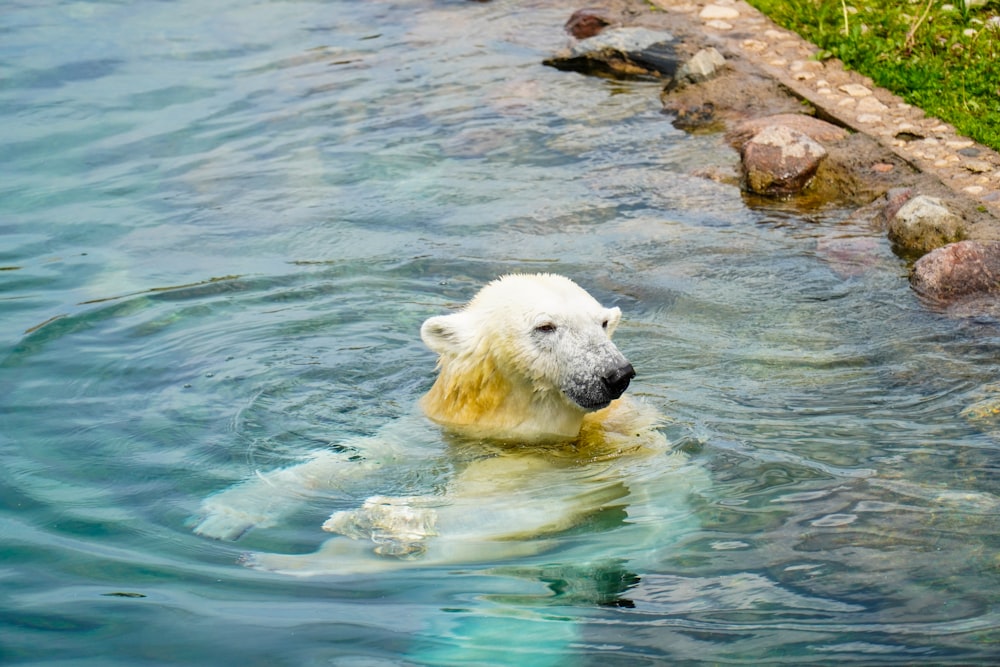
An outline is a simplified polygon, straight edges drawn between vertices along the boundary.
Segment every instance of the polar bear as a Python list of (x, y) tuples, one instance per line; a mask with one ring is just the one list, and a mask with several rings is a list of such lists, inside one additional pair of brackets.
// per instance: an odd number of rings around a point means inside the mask
[[(274, 525), (313, 494), (358, 483), (375, 490), (384, 470), (414, 457), (431, 457), (439, 466), (448, 457), (454, 471), (443, 491), (414, 496), (373, 495), (354, 509), (335, 512), (322, 528), (336, 534), (314, 555), (255, 554), (247, 558), (248, 565), (295, 574), (374, 571), (402, 562), (459, 563), (539, 553), (551, 546), (548, 540), (605, 508), (625, 506), (643, 484), (632, 478), (683, 466), (683, 455), (670, 452), (656, 410), (623, 397), (636, 371), (610, 338), (622, 319), (619, 307), (606, 308), (570, 279), (554, 274), (509, 274), (489, 283), (459, 312), (431, 317), (421, 326), (421, 339), (439, 356), (436, 381), (420, 402), (424, 417), (404, 418), (343, 450), (318, 452), (301, 464), (259, 475), (205, 500), (196, 533), (220, 539), (235, 539), (251, 528)], [(629, 461), (661, 455), (656, 465), (631, 469)], [(428, 444), (428, 439), (446, 443), (443, 451)], [(427, 419), (438, 427), (428, 438)]]

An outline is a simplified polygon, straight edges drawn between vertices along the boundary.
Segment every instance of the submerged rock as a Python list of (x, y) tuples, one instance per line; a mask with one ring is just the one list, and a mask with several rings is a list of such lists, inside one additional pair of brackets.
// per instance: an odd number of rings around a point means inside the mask
[(653, 77), (659, 78), (672, 77), (678, 66), (678, 59), (675, 49), (675, 39), (671, 33), (639, 27), (622, 27), (604, 30), (596, 35), (580, 41), (564, 52), (545, 60), (544, 64), (562, 70), (622, 78)]
[(880, 238), (868, 236), (846, 236), (828, 235), (817, 240), (816, 248), (817, 256), (824, 260), (834, 274), (843, 279), (853, 278), (870, 272), (880, 261)]
[(782, 196), (796, 193), (808, 187), (828, 152), (822, 146), (804, 133), (779, 125), (765, 127), (742, 146), (741, 154), (745, 188), (754, 193), (769, 196)]
[(907, 200), (888, 221), (888, 236), (899, 254), (905, 256), (920, 256), (945, 245), (965, 239), (966, 231), (962, 219), (950, 211), (939, 198), (922, 195), (918, 195)]

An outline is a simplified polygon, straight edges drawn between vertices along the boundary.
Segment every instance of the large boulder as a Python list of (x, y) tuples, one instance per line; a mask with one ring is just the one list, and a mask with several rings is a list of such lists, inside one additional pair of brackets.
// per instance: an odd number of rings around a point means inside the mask
[(905, 257), (918, 257), (947, 244), (963, 240), (967, 234), (962, 219), (950, 211), (940, 198), (919, 195), (908, 199), (888, 221), (888, 238), (893, 244), (897, 253)]
[(741, 152), (745, 188), (754, 193), (769, 196), (784, 196), (794, 194), (808, 187), (828, 152), (824, 147), (803, 133), (782, 125), (770, 125), (761, 130), (743, 145)]
[(1000, 241), (973, 241), (969, 240), (949, 244), (927, 253), (915, 263), (910, 278), (911, 285), (916, 292), (925, 298), (942, 305), (951, 306), (960, 302), (983, 301), (982, 297), (991, 296), (995, 302), (1000, 293)]

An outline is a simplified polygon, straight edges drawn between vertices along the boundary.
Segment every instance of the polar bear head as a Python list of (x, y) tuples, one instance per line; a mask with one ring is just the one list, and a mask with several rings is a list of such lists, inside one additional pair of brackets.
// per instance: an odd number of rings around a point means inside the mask
[(621, 318), (620, 308), (606, 308), (568, 278), (550, 274), (507, 275), (486, 285), (459, 313), (429, 318), (420, 329), (423, 341), (439, 355), (439, 376), (421, 404), (428, 417), (451, 429), (479, 437), (533, 442), (577, 437), (585, 414), (605, 408), (621, 396), (636, 372), (610, 338)]

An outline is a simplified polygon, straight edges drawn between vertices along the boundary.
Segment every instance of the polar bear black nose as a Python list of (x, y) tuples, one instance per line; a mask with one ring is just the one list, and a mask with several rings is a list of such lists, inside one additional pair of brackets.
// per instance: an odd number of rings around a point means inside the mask
[(631, 379), (635, 377), (636, 373), (632, 365), (626, 362), (626, 364), (612, 370), (601, 379), (612, 399), (617, 399), (623, 394), (629, 385)]

